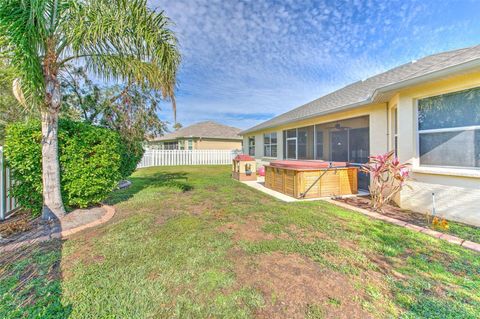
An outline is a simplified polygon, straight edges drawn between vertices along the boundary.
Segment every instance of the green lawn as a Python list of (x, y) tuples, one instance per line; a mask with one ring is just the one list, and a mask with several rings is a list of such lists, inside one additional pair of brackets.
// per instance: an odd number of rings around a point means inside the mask
[(177, 167), (142, 169), (132, 177), (132, 188), (114, 193), (108, 201), (117, 208), (117, 214), (109, 223), (83, 232), (64, 242), (52, 241), (0, 256), (0, 318), (320, 318), (480, 318), (480, 255), (468, 250), (322, 202), (283, 203), (229, 178), (229, 167), (206, 167)]

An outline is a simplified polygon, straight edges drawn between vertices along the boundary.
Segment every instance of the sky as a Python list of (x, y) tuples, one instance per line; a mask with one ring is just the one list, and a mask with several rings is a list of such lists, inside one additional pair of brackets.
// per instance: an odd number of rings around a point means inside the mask
[[(149, 5), (157, 10), (163, 10), (173, 23), (171, 27), (177, 34), (182, 60), (178, 77), (177, 100), (177, 120), (184, 126), (200, 121), (209, 120), (245, 129), (283, 113), (351, 83), (430, 54), (480, 44), (480, 0), (460, 0), (456, 1), (422, 0), (379, 1), (375, 0), (318, 1), (300, 0), (269, 1), (263, 0), (242, 1), (226, 0), (150, 0)], [(164, 103), (160, 117), (173, 123), (173, 116), (169, 103)]]

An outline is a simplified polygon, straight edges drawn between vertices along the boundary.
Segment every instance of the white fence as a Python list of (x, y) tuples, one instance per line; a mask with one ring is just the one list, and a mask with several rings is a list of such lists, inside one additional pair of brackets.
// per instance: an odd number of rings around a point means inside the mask
[(225, 150), (169, 150), (147, 149), (144, 154), (142, 159), (137, 168), (141, 168), (155, 166), (166, 166), (189, 165), (224, 165), (231, 164), (232, 160), (238, 153), (237, 151)]
[(7, 216), (17, 208), (17, 204), (14, 198), (10, 197), (8, 193), (14, 181), (10, 178), (10, 173), (8, 168), (6, 167), (4, 158), (3, 153), (3, 149), (0, 145), (0, 220), (4, 220)]

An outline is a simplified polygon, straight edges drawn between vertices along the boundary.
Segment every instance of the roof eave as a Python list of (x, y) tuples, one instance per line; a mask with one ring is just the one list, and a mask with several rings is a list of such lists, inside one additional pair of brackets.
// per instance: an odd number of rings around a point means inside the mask
[(219, 137), (201, 136), (178, 136), (180, 137), (170, 138), (165, 138), (167, 139), (160, 138), (154, 139), (149, 142), (158, 142), (169, 141), (173, 141), (181, 139), (203, 139), (222, 140), (228, 140), (241, 141), (243, 138), (241, 136), (237, 137)]
[(438, 79), (440, 77), (466, 71), (471, 68), (480, 67), (480, 59), (475, 59), (453, 66), (449, 67), (420, 76), (378, 88), (374, 92), (371, 97), (366, 100), (325, 111), (283, 122), (280, 124), (272, 125), (256, 129), (253, 127), (240, 132), (239, 135), (244, 135), (259, 131), (263, 131), (284, 125), (316, 117), (335, 113), (367, 105), (373, 103), (377, 95), (381, 93), (387, 93), (396, 90), (402, 89), (411, 86), (416, 85), (420, 83)]

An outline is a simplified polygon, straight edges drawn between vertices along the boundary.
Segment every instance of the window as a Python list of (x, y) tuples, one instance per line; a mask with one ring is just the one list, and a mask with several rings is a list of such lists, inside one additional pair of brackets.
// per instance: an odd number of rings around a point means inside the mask
[(476, 168), (480, 167), (480, 88), (476, 88), (467, 90), (418, 100), (418, 124), (420, 165), (431, 166), (448, 166), (453, 167)]
[(193, 150), (193, 140), (189, 139), (188, 142), (188, 150)]
[(314, 126), (305, 127), (284, 131), (284, 144), (286, 152), (284, 157), (287, 159), (291, 159), (308, 160), (314, 159), (314, 148), (315, 144), (314, 137)]
[(251, 156), (255, 156), (255, 137), (248, 137), (248, 154)]
[(163, 147), (163, 149), (168, 150), (177, 150), (178, 148), (178, 142), (164, 142)]
[(264, 156), (267, 157), (277, 157), (277, 134), (278, 133), (274, 132), (272, 133), (264, 134)]
[(394, 145), (394, 152), (395, 156), (398, 156), (398, 111), (397, 107), (394, 107), (392, 117), (393, 135)]

